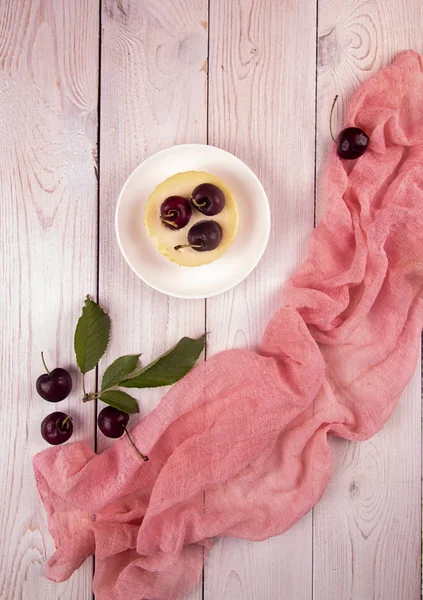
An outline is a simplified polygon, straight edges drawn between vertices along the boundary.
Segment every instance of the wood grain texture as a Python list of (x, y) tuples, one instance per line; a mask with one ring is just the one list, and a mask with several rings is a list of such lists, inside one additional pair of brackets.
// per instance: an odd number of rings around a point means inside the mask
[[(30, 458), (46, 446), (39, 433), (41, 419), (56, 408), (70, 413), (75, 419), (75, 439), (94, 443), (94, 405), (81, 405), (72, 347), (73, 331), (85, 293), (97, 294), (97, 156), (100, 160), (100, 196), (99, 299), (113, 318), (112, 340), (99, 372), (119, 354), (142, 351), (145, 364), (183, 337), (210, 331), (208, 354), (230, 347), (255, 347), (271, 315), (280, 304), (282, 283), (304, 258), (313, 220), (315, 108), (317, 116), (317, 171), (319, 180), (329, 147), (328, 118), (333, 95), (340, 94), (333, 125), (340, 129), (352, 90), (408, 46), (423, 52), (423, 3), (419, 0), (319, 0), (317, 57), (316, 52), (316, 1), (210, 0), (210, 16), (207, 0), (103, 0), (99, 25), (99, 0), (0, 0), (0, 234), (1, 255), (0, 286), (1, 367), (0, 390), (2, 455), (0, 459), (0, 600), (91, 600), (92, 561), (88, 560), (68, 582), (56, 585), (43, 577), (43, 565), (54, 548), (35, 486)], [(205, 600), (416, 600), (420, 598), (421, 468), (421, 375), (417, 370), (392, 418), (378, 435), (360, 445), (331, 439), (335, 459), (334, 476), (324, 498), (311, 513), (283, 535), (257, 544), (228, 538), (218, 540), (205, 566)], [(130, 271), (119, 252), (114, 233), (114, 213), (119, 190), (133, 168), (152, 153), (176, 143), (208, 141), (241, 157), (260, 176), (271, 201), (273, 227), (267, 252), (255, 272), (233, 291), (205, 302), (171, 299), (149, 289)], [(49, 365), (69, 367), (74, 375), (74, 393), (57, 407), (40, 400), (33, 386), (42, 369), (39, 351), (44, 350)], [(98, 35), (102, 34), (100, 147), (97, 151)], [(165, 390), (158, 389), (139, 392), (142, 417), (158, 402)], [(322, 216), (326, 199), (318, 186), (317, 215)], [(200, 600), (200, 586), (187, 599)], [(99, 433), (98, 450), (109, 444)], [(319, 72), (315, 106), (315, 63)], [(93, 376), (87, 378), (88, 388), (95, 389)]]
[[(328, 596), (342, 600), (416, 600), (420, 598), (421, 496), (421, 380), (419, 367), (393, 415), (382, 431), (367, 442), (355, 444), (339, 440), (332, 440), (335, 460), (333, 478), (325, 495), (314, 511), (314, 600), (327, 600)], [(319, 0), (317, 107), (317, 161), (319, 175), (324, 165), (329, 147), (328, 117), (333, 96), (340, 94), (340, 101), (335, 112), (335, 131), (341, 128), (351, 93), (362, 82), (382, 67), (390, 63), (398, 51), (409, 48), (422, 52), (423, 4), (420, 0), (385, 1)], [(317, 213), (321, 217), (325, 204), (324, 191), (319, 187), (317, 198)]]
[[(135, 2), (104, 0), (102, 14), (102, 34), (100, 168), (100, 300), (112, 315), (112, 338), (108, 353), (101, 363), (101, 369), (110, 361), (121, 354), (141, 352), (144, 365), (173, 345), (184, 335), (200, 336), (205, 330), (205, 301), (186, 301), (167, 297), (151, 289), (137, 278), (124, 261), (115, 240), (114, 217), (117, 198), (121, 187), (131, 171), (149, 155), (174, 144), (189, 142), (205, 143), (207, 127), (207, 75), (204, 66), (207, 59), (207, 0), (143, 0)], [(155, 406), (166, 390), (160, 388), (153, 390), (132, 391), (140, 400), (141, 417)], [(98, 445), (99, 451), (107, 445), (107, 440), (99, 433)], [(201, 598), (201, 586), (190, 595), (191, 600)], [(134, 425), (138, 419), (134, 415), (129, 423)]]
[[(250, 166), (260, 178), (268, 194), (272, 213), (272, 233), (266, 253), (255, 272), (232, 291), (207, 302), (207, 329), (211, 332), (208, 346), (210, 354), (226, 348), (257, 346), (272, 313), (280, 306), (282, 283), (305, 257), (307, 238), (313, 226), (314, 210), (315, 52), (316, 16), (314, 3), (247, 0), (212, 0), (210, 8), (209, 108), (209, 142), (233, 152)], [(285, 534), (258, 544), (226, 538), (218, 540), (205, 567), (205, 600), (279, 600), (284, 599), (307, 600), (311, 598), (312, 584), (312, 522), (310, 514)]]
[(73, 330), (86, 293), (95, 293), (96, 287), (97, 186), (93, 157), (96, 141), (98, 61), (98, 2), (91, 0), (28, 0), (24, 1), (0, 0), (0, 7), (0, 216), (0, 241), (1, 247), (0, 292), (1, 362), (0, 395), (1, 408), (0, 433), (2, 448), (0, 463), (0, 596), (2, 600), (91, 599), (92, 562), (88, 561), (64, 584), (54, 584), (43, 577), (43, 565), (53, 550), (53, 542), (47, 530), (46, 515), (36, 490), (31, 461), (33, 454), (48, 447), (40, 435), (40, 421), (53, 410), (62, 410), (74, 416), (74, 439), (93, 443), (94, 411), (80, 402), (81, 391), (74, 376), (74, 394), (58, 406), (43, 401), (35, 391), (35, 380), (43, 371), (39, 352), (44, 350), (48, 365), (68, 367), (73, 364)]

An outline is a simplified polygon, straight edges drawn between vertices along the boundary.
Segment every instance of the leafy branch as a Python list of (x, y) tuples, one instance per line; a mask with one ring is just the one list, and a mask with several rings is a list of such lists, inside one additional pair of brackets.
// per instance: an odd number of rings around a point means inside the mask
[(110, 405), (128, 414), (139, 412), (137, 400), (124, 391), (117, 388), (148, 388), (172, 385), (181, 379), (192, 369), (204, 348), (205, 342), (205, 334), (196, 340), (185, 336), (174, 347), (143, 368), (139, 366), (140, 354), (121, 356), (108, 366), (102, 377), (101, 388), (98, 392), (87, 393), (84, 378), (85, 374), (95, 368), (107, 349), (110, 337), (111, 323), (110, 318), (98, 304), (94, 302), (87, 295), (83, 309), (76, 328), (74, 342), (76, 361), (82, 375), (83, 397), (84, 403), (97, 398)]

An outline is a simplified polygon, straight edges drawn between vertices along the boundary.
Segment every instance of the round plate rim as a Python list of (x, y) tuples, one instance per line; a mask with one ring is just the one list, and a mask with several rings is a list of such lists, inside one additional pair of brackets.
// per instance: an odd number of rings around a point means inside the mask
[[(213, 145), (196, 143), (174, 144), (151, 155), (136, 166), (126, 179), (120, 191), (117, 202), (115, 212), (115, 232), (120, 250), (126, 262), (130, 268), (146, 285), (155, 290), (168, 296), (183, 299), (190, 299), (194, 300), (211, 298), (224, 293), (232, 289), (238, 285), (252, 273), (260, 261), (266, 249), (270, 235), (271, 223), (270, 207), (266, 192), (259, 178), (247, 164), (235, 155), (228, 151)], [(137, 171), (146, 166), (150, 162), (175, 149), (193, 149), (199, 147), (206, 147), (219, 152), (230, 156), (241, 163), (248, 170), (260, 189), (264, 200), (263, 205), (263, 224), (266, 229), (266, 234), (263, 239), (261, 251), (257, 255), (256, 259), (252, 261), (248, 270), (228, 285), (220, 289), (210, 293), (196, 295), (170, 292), (164, 288), (152, 284), (141, 275), (131, 263), (125, 251), (121, 240), (118, 221), (120, 207), (127, 187), (129, 187), (131, 181), (136, 175)]]

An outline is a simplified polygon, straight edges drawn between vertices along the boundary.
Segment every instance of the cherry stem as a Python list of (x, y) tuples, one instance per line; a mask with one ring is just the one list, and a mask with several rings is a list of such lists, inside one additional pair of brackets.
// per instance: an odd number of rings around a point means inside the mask
[(41, 352), (41, 356), (42, 362), (47, 373), (48, 374), (50, 374), (50, 372), (46, 365), (44, 358), (43, 352)]
[(139, 456), (144, 462), (149, 460), (147, 456), (143, 455), (138, 449), (132, 439), (125, 425), (123, 427), (128, 438), (131, 444)]
[(194, 248), (201, 248), (204, 246), (200, 245), (194, 245), (186, 244), (184, 245), (178, 245), (174, 247), (174, 250), (179, 250), (183, 248), (189, 248), (187, 247)]
[(177, 226), (174, 222), (170, 221), (169, 220), (164, 218), (165, 217), (160, 217), (160, 218), (162, 222), (167, 224), (175, 228), (177, 228)]
[(66, 416), (63, 420), (59, 425), (59, 427), (61, 431), (65, 431), (68, 429), (69, 425), (68, 424), (67, 425), (68, 421), (72, 421), (71, 417), (70, 416)]
[(198, 202), (192, 198), (192, 203), (197, 207), (203, 207), (207, 205), (207, 200), (206, 200), (203, 202), (202, 203)]
[(330, 133), (333, 140), (336, 144), (337, 141), (334, 136), (333, 134), (332, 127), (332, 118), (335, 105), (336, 102), (338, 98), (338, 95), (336, 95), (333, 101), (330, 113)]
[(173, 218), (177, 216), (177, 211), (175, 210), (169, 210), (168, 212), (163, 215), (167, 218)]

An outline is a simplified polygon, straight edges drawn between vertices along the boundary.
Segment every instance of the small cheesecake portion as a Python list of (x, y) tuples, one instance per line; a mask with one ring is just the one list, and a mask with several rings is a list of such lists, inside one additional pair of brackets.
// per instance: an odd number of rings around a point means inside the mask
[[(238, 229), (238, 209), (232, 192), (223, 182), (216, 177), (205, 172), (195, 171), (189, 171), (173, 175), (157, 186), (148, 199), (145, 211), (145, 226), (154, 246), (168, 259), (182, 266), (194, 267), (210, 263), (224, 254), (233, 242)], [(177, 196), (185, 198), (190, 202), (192, 193), (196, 187), (205, 183), (210, 183), (218, 187), (223, 193), (225, 197), (225, 205), (223, 210), (209, 219), (215, 221), (219, 224), (222, 230), (222, 239), (218, 247), (213, 250), (200, 252), (192, 248), (182, 248), (176, 251), (174, 246), (182, 246), (188, 243), (188, 233), (193, 225), (208, 218), (192, 205), (192, 215), (187, 225), (180, 229), (173, 229), (165, 226), (160, 219), (160, 209), (163, 202), (171, 196)]]

